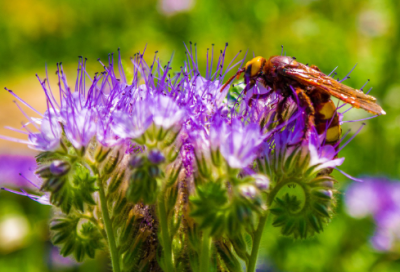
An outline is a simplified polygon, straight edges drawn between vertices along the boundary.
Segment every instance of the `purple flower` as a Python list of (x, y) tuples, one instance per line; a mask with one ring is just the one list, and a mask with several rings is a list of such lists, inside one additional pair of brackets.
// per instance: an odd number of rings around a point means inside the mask
[(113, 113), (113, 121), (111, 125), (111, 128), (116, 135), (121, 138), (126, 139), (134, 139), (140, 137), (146, 130), (150, 125), (152, 121), (152, 114), (149, 110), (147, 103), (143, 101), (139, 101), (133, 106), (132, 113), (121, 111), (117, 111)]
[[(328, 168), (333, 168), (342, 164), (345, 158), (336, 158), (337, 154), (337, 150), (331, 145), (325, 145), (322, 137), (318, 135), (315, 129), (310, 130), (307, 136), (304, 135), (304, 120), (300, 116), (300, 114), (294, 114), (288, 121), (289, 124), (279, 133), (274, 133), (270, 139), (263, 144), (262, 152), (265, 156), (270, 157), (271, 161), (275, 160), (277, 162), (272, 165), (278, 165), (277, 163), (283, 163), (288, 159), (292, 157), (294, 153), (300, 152), (300, 160), (308, 160), (306, 164), (300, 164), (304, 166), (304, 171), (313, 167), (312, 173), (318, 173), (320, 170)], [(291, 123), (291, 119), (296, 121)], [(293, 167), (297, 167), (299, 165), (293, 165)], [(281, 126), (277, 126), (278, 129)]]
[(74, 112), (73, 107), (70, 112), (65, 113), (64, 117), (66, 122), (64, 130), (67, 138), (73, 145), (74, 147), (78, 149), (87, 145), (95, 134), (97, 130), (95, 120), (96, 118), (94, 110), (84, 109)]
[(165, 96), (160, 95), (148, 100), (147, 103), (150, 107), (153, 117), (153, 121), (155, 125), (167, 129), (171, 128), (174, 124), (179, 124), (183, 118), (185, 114), (184, 110), (180, 108), (177, 104), (172, 98)]
[(35, 201), (41, 204), (50, 205), (49, 194), (45, 194), (41, 195), (31, 194), (25, 191), (25, 189), (40, 191), (39, 190), (41, 186), (42, 182), (34, 173), (36, 166), (36, 162), (34, 158), (22, 156), (12, 155), (2, 155), (0, 158), (0, 171), (2, 174), (0, 180), (0, 186), (7, 185), (20, 188), (20, 191), (17, 191), (10, 189), (2, 187), (3, 190), (14, 193), (19, 195), (26, 196)]
[(29, 138), (29, 142), (28, 146), (33, 149), (41, 151), (50, 151), (55, 150), (59, 147), (60, 143), (61, 135), (61, 128), (58, 122), (57, 114), (50, 110), (46, 112), (46, 113), (42, 119), (37, 120), (37, 122), (40, 126), (40, 133), (29, 133), (28, 140)]
[(240, 120), (234, 119), (232, 122), (231, 126), (228, 126), (227, 131), (228, 135), (220, 135), (226, 139), (220, 139), (221, 145), (221, 153), (232, 168), (243, 168), (247, 166), (252, 163), (256, 156), (256, 152), (257, 148), (261, 143), (263, 139), (260, 133), (259, 125), (253, 123), (249, 124), (243, 124)]
[(394, 181), (390, 181), (386, 179), (372, 178), (368, 178), (362, 183), (356, 183), (352, 184), (346, 189), (345, 200), (347, 212), (352, 216), (356, 218), (360, 218), (370, 216), (373, 218), (377, 226), (375, 233), (371, 239), (371, 242), (375, 249), (380, 250), (390, 250), (395, 242), (400, 240), (400, 182)]
[(34, 172), (36, 168), (36, 162), (34, 158), (29, 156), (13, 155), (4, 154), (0, 156), (0, 186), (11, 185), (18, 187), (29, 187), (33, 185), (27, 180), (31, 180), (35, 178)]

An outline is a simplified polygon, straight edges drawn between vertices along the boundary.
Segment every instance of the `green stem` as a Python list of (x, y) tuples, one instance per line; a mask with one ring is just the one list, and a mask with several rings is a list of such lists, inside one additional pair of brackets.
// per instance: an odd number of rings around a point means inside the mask
[(259, 223), (255, 233), (254, 233), (252, 249), (251, 254), (249, 260), (247, 272), (253, 272), (255, 271), (258, 257), (258, 253), (262, 235), (263, 233), (264, 227), (267, 220), (268, 212), (266, 214), (260, 217)]
[(115, 272), (120, 272), (120, 268), (118, 252), (117, 249), (113, 230), (112, 226), (112, 222), (111, 222), (107, 205), (107, 201), (104, 190), (103, 185), (100, 178), (99, 190), (100, 202), (103, 219), (106, 233), (107, 235), (108, 242), (111, 258), (113, 270)]
[[(253, 236), (253, 242), (252, 249), (247, 267), (247, 272), (255, 272), (258, 257), (258, 253), (262, 235), (269, 212), (268, 209), (260, 218), (258, 226)], [(270, 206), (275, 198), (276, 195), (282, 187), (284, 185), (278, 184), (270, 193), (267, 198), (267, 203), (268, 207)]]
[(163, 198), (164, 198), (165, 194), (161, 192), (160, 195), (158, 202), (158, 206), (159, 218), (160, 228), (162, 239), (162, 244), (164, 255), (164, 259), (165, 271), (167, 272), (171, 272), (175, 271), (173, 264), (172, 257), (171, 240), (169, 236), (168, 226), (168, 222), (167, 213), (165, 207), (166, 206)]
[(200, 257), (200, 270), (201, 272), (205, 271), (209, 271), (209, 267), (211, 256), (210, 257), (211, 240), (209, 230), (204, 230), (203, 233), (201, 248)]

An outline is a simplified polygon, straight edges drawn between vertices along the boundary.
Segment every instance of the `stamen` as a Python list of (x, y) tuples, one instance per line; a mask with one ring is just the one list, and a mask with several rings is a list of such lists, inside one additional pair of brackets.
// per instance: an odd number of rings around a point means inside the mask
[(28, 116), (25, 112), (19, 105), (17, 102), (18, 101), (13, 101), (17, 106), (19, 109), (23, 114), (32, 124), (34, 126), (39, 130), (41, 129), (36, 125), (36, 123), (31, 119), (32, 118)]
[(60, 107), (55, 98), (52, 91), (51, 86), (49, 82), (48, 69), (47, 64), (46, 62), (45, 67), (47, 81), (47, 85), (49, 89), (49, 91), (51, 95), (51, 97), (53, 101), (57, 107), (57, 108), (61, 108)]
[(29, 144), (27, 145), (31, 144), (31, 142), (24, 140), (19, 139), (11, 137), (0, 135), (0, 139), (4, 139), (5, 140), (19, 143), (24, 144)]
[(126, 84), (127, 83), (126, 78), (122, 64), (121, 55), (120, 48), (118, 48), (118, 66), (120, 75), (123, 82), (124, 83)]
[(360, 182), (364, 182), (362, 181), (364, 180), (356, 178), (348, 174), (341, 170), (336, 167), (333, 168), (335, 169), (348, 178), (354, 181)]
[(350, 141), (354, 139), (354, 138), (361, 130), (366, 124), (364, 122), (360, 127), (352, 137), (350, 137), (350, 139), (338, 149), (337, 154), (349, 143), (350, 143)]
[(355, 68), (357, 65), (356, 63), (354, 66), (342, 80), (338, 82), (342, 82), (348, 78), (351, 78), (349, 76)]
[(38, 189), (41, 187), (39, 186), (35, 183), (26, 177), (23, 173), (19, 173), (19, 175), (30, 183), (35, 187)]
[(360, 89), (362, 92), (363, 89), (367, 84), (370, 80), (369, 78), (365, 83)]
[(29, 135), (29, 133), (22, 130), (17, 129), (12, 127), (6, 126), (3, 128), (16, 132), (21, 133), (27, 135)]
[(26, 102), (18, 96), (11, 90), (9, 90), (9, 89), (5, 87), (4, 89), (6, 90), (17, 99), (23, 104), (33, 111), (41, 116), (42, 116), (44, 115), (31, 106)]
[(338, 67), (338, 66), (334, 68), (328, 75), (328, 76), (332, 76), (330, 75), (335, 72), (335, 71)]
[(349, 123), (363, 121), (375, 118), (379, 115), (375, 115), (373, 116), (361, 119), (353, 120), (343, 121), (340, 123)]

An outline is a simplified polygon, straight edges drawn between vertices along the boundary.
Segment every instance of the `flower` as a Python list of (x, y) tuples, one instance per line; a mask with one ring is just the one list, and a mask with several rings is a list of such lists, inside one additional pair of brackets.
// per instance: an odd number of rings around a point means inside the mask
[(142, 101), (136, 102), (136, 104), (131, 113), (123, 111), (113, 112), (113, 121), (111, 124), (111, 128), (113, 132), (121, 138), (126, 139), (134, 139), (140, 137), (146, 130), (150, 125), (152, 121), (152, 115), (148, 108), (146, 103)]
[(163, 127), (164, 129), (168, 129), (174, 125), (179, 124), (183, 118), (185, 114), (184, 110), (180, 108), (174, 100), (170, 97), (164, 96), (159, 95), (148, 101), (148, 105), (150, 106), (150, 110), (153, 116), (153, 121), (156, 126)]
[(29, 156), (21, 155), (10, 155), (4, 154), (0, 156), (0, 186), (4, 186), (6, 185), (20, 187), (29, 187), (33, 185), (28, 181), (35, 178), (34, 171), (36, 167), (36, 163), (34, 158)]
[(234, 119), (231, 126), (228, 126), (227, 131), (227, 135), (223, 135), (221, 132), (221, 137), (226, 137), (226, 139), (220, 139), (221, 145), (221, 153), (227, 161), (231, 168), (243, 168), (247, 166), (254, 160), (256, 156), (255, 152), (257, 148), (261, 143), (263, 139), (260, 130), (259, 125), (253, 123), (247, 124), (243, 124), (239, 119)]
[[(171, 60), (163, 67), (155, 56), (151, 65), (144, 60), (144, 52), (139, 52), (132, 58), (133, 72), (125, 75), (120, 52), (116, 63), (111, 53), (106, 64), (99, 60), (104, 70), (91, 77), (86, 69), (86, 61), (79, 57), (77, 82), (70, 86), (61, 64), (57, 64), (58, 94), (54, 96), (48, 80), (38, 78), (46, 97), (47, 109), (43, 115), (10, 91), (18, 101), (42, 117), (30, 118), (20, 107), (28, 121), (19, 132), (29, 136), (27, 140), (0, 136), (4, 139), (24, 143), (38, 150), (36, 174), (41, 180), (32, 184), (43, 192), (42, 196), (29, 194), (24, 191), (7, 190), (56, 207), (57, 213), (51, 224), (52, 241), (61, 247), (62, 256), (74, 255), (76, 260), (81, 261), (87, 256), (92, 258), (107, 242), (113, 265), (121, 265), (121, 270), (131, 270), (135, 267), (148, 267), (154, 270), (173, 270), (173, 264), (180, 264), (176, 257), (187, 260), (202, 255), (186, 243), (205, 244), (209, 236), (218, 238), (221, 243), (210, 251), (223, 256), (216, 257), (222, 262), (239, 256), (246, 264), (249, 259), (244, 236), (256, 238), (255, 229), (263, 227), (266, 210), (273, 215), (273, 226), (279, 227), (283, 235), (303, 238), (321, 232), (325, 224), (330, 221), (336, 201), (332, 170), (343, 163), (344, 158), (338, 158), (339, 143), (326, 144), (325, 135), (317, 133), (294, 91), (292, 98), (263, 85), (263, 81), (243, 83), (221, 90), (226, 74), (242, 65), (245, 58), (225, 64), (226, 45), (220, 52), (218, 62), (208, 62), (205, 74), (200, 73), (191, 42), (187, 50), (187, 60), (178, 72), (171, 77)], [(383, 212), (379, 229), (392, 229), (395, 224)], [(391, 241), (379, 230), (375, 238), (377, 244), (384, 245)], [(229, 266), (234, 265), (240, 270), (241, 262), (231, 259)], [(165, 249), (161, 259), (156, 257), (160, 247)], [(107, 239), (112, 232), (116, 239)], [(231, 244), (237, 254), (231, 252)]]
[(28, 146), (34, 149), (41, 151), (50, 151), (58, 149), (60, 143), (61, 135), (61, 128), (58, 122), (58, 119), (56, 114), (49, 109), (41, 120), (37, 120), (37, 122), (40, 126), (40, 133), (29, 133), (29, 141)]
[(395, 243), (400, 241), (400, 182), (396, 181), (391, 181), (384, 178), (366, 178), (363, 183), (357, 183), (351, 184), (346, 190), (345, 197), (346, 211), (353, 217), (358, 218), (362, 218), (370, 215), (374, 220), (377, 227), (374, 234), (371, 238), (371, 243), (376, 250), (383, 251), (387, 251), (391, 249)]

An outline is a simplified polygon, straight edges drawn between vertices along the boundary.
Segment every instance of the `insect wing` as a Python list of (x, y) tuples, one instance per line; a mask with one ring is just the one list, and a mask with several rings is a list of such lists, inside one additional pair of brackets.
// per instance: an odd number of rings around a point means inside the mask
[(366, 94), (359, 90), (351, 88), (316, 70), (304, 65), (300, 64), (296, 67), (285, 67), (279, 70), (279, 73), (283, 75), (291, 78), (304, 85), (314, 86), (318, 91), (326, 92), (335, 97), (357, 108), (362, 108), (370, 113), (380, 115), (386, 113), (379, 105), (375, 103), (376, 99), (375, 97)]

